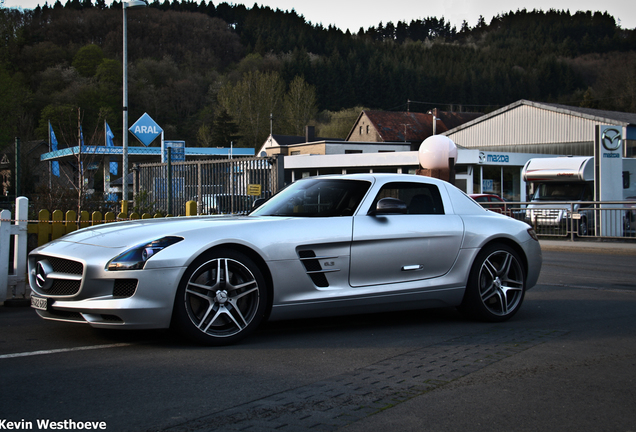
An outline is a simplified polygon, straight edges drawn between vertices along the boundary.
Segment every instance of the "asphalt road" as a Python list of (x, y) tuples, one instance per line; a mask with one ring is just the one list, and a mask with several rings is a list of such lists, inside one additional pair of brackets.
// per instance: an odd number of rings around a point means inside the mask
[(315, 431), (579, 431), (583, 430), (636, 431), (636, 256), (607, 250), (581, 252), (549, 247), (544, 249), (544, 265), (539, 285), (528, 292), (522, 310), (509, 322), (494, 325), (469, 321), (452, 309), (448, 309), (268, 323), (255, 335), (237, 346), (218, 348), (195, 347), (166, 331), (96, 331), (85, 326), (42, 321), (30, 309), (0, 307), (0, 430), (11, 422), (38, 430), (37, 420), (85, 422), (102, 422), (108, 431)]

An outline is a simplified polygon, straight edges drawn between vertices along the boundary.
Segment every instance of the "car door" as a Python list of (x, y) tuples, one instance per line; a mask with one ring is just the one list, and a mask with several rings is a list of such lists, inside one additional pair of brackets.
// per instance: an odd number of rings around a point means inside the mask
[(356, 287), (414, 281), (442, 276), (450, 270), (457, 257), (463, 236), (463, 222), (459, 216), (452, 214), (445, 214), (442, 198), (436, 185), (423, 183), (396, 182), (385, 184), (377, 195), (371, 208), (375, 208), (375, 203), (385, 197), (397, 198), (407, 204), (407, 212), (403, 214), (369, 215), (358, 215), (354, 217), (351, 252), (350, 283), (352, 287)]

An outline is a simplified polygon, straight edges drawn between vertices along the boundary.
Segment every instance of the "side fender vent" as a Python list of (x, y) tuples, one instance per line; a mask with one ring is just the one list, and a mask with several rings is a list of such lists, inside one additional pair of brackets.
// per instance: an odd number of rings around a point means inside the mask
[(302, 250), (297, 252), (300, 259), (305, 268), (308, 275), (316, 286), (323, 288), (329, 287), (329, 283), (325, 275), (325, 270), (323, 270), (319, 260), (316, 256), (315, 252), (310, 250)]

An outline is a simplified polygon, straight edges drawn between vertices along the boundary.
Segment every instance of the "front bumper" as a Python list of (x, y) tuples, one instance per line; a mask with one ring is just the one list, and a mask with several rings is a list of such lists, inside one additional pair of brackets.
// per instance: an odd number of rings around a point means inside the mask
[(533, 287), (537, 284), (540, 274), (542, 266), (542, 251), (539, 242), (535, 240), (530, 240), (522, 244), (524, 250), (527, 258), (527, 266), (526, 289), (529, 289)]
[[(59, 287), (55, 285), (45, 290), (36, 282), (37, 274), (35, 268), (39, 260), (56, 257), (39, 256), (29, 256), (29, 280), (32, 291), (32, 297), (43, 298), (47, 301), (46, 310), (35, 309), (43, 319), (68, 322), (85, 323), (97, 328), (133, 328), (137, 329), (168, 328), (170, 324), (176, 291), (185, 269), (180, 267), (121, 271), (106, 271), (102, 264), (98, 265), (83, 262), (83, 271), (80, 280), (62, 280)], [(62, 278), (70, 274), (58, 272), (55, 277)]]

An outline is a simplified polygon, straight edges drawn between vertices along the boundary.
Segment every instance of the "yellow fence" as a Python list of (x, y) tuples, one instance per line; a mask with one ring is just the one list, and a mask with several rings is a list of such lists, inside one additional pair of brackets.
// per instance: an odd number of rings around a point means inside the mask
[[(134, 212), (129, 215), (123, 212), (116, 215), (112, 212), (102, 213), (97, 211), (90, 214), (86, 211), (81, 211), (78, 219), (77, 212), (70, 210), (65, 213), (60, 210), (56, 210), (51, 213), (47, 210), (43, 209), (38, 213), (38, 221), (29, 223), (27, 229), (28, 234), (37, 234), (37, 242), (38, 246), (57, 239), (68, 233), (72, 232), (78, 229), (101, 224), (127, 220), (133, 220), (165, 217), (159, 214), (151, 215), (147, 213), (140, 215)], [(188, 201), (186, 204), (186, 216), (193, 216), (197, 214), (195, 201)]]

